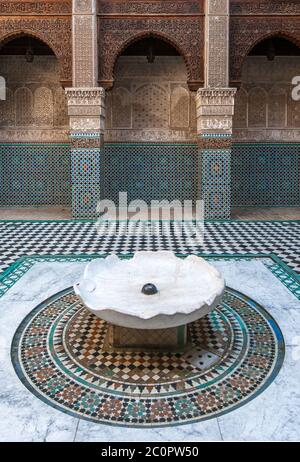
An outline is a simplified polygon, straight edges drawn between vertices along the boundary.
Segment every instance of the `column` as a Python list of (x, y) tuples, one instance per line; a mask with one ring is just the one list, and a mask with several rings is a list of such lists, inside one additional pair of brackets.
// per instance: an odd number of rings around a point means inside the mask
[(80, 219), (92, 219), (97, 217), (96, 212), (97, 204), (100, 199), (100, 168), (101, 152), (103, 148), (103, 143), (105, 120), (105, 90), (98, 86), (97, 20), (97, 0), (73, 0), (73, 81), (73, 87), (66, 89), (70, 127), (72, 182), (72, 210), (73, 218)]
[(204, 201), (206, 219), (230, 219), (231, 205), (231, 160), (232, 126), (234, 111), (234, 100), (236, 89), (229, 88), (229, 0), (206, 0), (205, 37), (205, 87), (198, 90), (196, 99), (197, 113), (197, 128), (199, 151), (200, 196)]

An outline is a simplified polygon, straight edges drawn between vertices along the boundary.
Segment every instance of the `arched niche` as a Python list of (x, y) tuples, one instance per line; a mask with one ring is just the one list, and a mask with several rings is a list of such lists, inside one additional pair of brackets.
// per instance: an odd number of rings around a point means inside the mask
[[(2, 123), (0, 129), (0, 140), (37, 142), (56, 141), (68, 141), (66, 129), (68, 124), (67, 115), (67, 104), (60, 78), (60, 63), (54, 50), (44, 41), (30, 34), (18, 33), (5, 38), (0, 47), (0, 73), (5, 79), (7, 87), (11, 89), (14, 101), (11, 105), (8, 100), (2, 107)], [(23, 137), (26, 132), (26, 138)]]
[[(281, 34), (263, 36), (261, 40), (255, 41), (243, 63), (241, 75), (241, 90), (237, 93), (234, 123), (236, 130), (243, 129), (243, 133), (237, 133), (247, 140), (247, 127), (250, 131), (248, 133), (250, 140), (253, 135), (257, 141), (264, 141), (275, 139), (286, 141), (296, 140), (293, 130), (297, 124), (297, 109), (291, 97), (292, 89), (292, 80), (294, 76), (299, 74), (300, 62), (300, 50), (295, 39), (292, 40)], [(246, 95), (241, 91), (248, 92), (248, 128), (245, 124), (245, 113)]]
[(261, 21), (252, 21), (247, 24), (247, 29), (245, 30), (244, 18), (242, 21), (233, 20), (231, 26), (230, 55), (230, 81), (237, 86), (241, 84), (245, 62), (249, 56), (254, 55), (260, 49), (264, 47), (269, 41), (276, 40), (280, 40), (288, 44), (296, 50), (300, 47), (300, 35), (298, 30), (291, 27), (290, 21), (286, 24), (282, 23), (282, 27), (278, 30), (278, 23), (276, 20), (273, 24), (271, 21), (268, 25), (268, 31), (266, 34), (265, 19)]
[(195, 107), (193, 103), (194, 96), (187, 86), (188, 74), (186, 63), (176, 47), (169, 42), (155, 36), (148, 36), (134, 41), (125, 48), (115, 64), (114, 73), (114, 86), (108, 93), (107, 103), (108, 119), (106, 123), (106, 141), (185, 141), (194, 139), (196, 130), (195, 123)]

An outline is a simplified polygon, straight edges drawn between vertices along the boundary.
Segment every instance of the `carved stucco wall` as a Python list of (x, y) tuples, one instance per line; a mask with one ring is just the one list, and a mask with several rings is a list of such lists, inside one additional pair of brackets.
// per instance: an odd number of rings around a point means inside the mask
[(188, 90), (186, 68), (182, 57), (156, 57), (155, 62), (150, 65), (144, 57), (122, 56), (118, 61), (115, 72), (115, 83), (113, 89), (107, 92), (106, 102), (107, 106), (106, 117), (106, 129), (105, 137), (106, 141), (190, 141), (195, 138), (196, 130), (196, 120), (195, 93)]
[(245, 61), (243, 69), (242, 81), (242, 85), (237, 94), (234, 121), (234, 131), (235, 139), (239, 140), (268, 141), (300, 141), (300, 103), (292, 100), (291, 96), (292, 88), (292, 78), (300, 73), (300, 57), (278, 57), (272, 62), (268, 61), (265, 57), (248, 57)]
[(27, 63), (23, 56), (0, 56), (0, 74), (6, 79), (7, 91), (6, 101), (0, 101), (0, 141), (31, 142), (68, 141), (68, 122), (66, 100), (64, 92), (59, 80), (59, 67), (57, 59), (53, 56), (36, 56), (33, 63)]

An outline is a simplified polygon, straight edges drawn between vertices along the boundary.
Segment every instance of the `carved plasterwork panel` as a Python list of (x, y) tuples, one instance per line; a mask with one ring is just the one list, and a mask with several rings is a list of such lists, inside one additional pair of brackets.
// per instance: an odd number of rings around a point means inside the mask
[(293, 128), (300, 128), (300, 107), (299, 102), (295, 101), (290, 98), (288, 101), (288, 125)]
[(150, 83), (151, 84), (143, 85), (136, 90), (134, 95), (133, 112), (133, 129), (146, 128), (167, 128), (169, 124), (169, 108), (168, 91), (163, 86)]
[(227, 41), (229, 24), (228, 20), (228, 16), (210, 16), (207, 20), (207, 31), (206, 74), (206, 81), (205, 86), (215, 88), (228, 86), (228, 43)]
[(15, 100), (16, 122), (16, 126), (30, 126), (33, 122), (33, 96), (32, 92), (29, 88), (21, 87), (16, 90), (15, 95)]
[(53, 126), (53, 95), (51, 89), (46, 87), (40, 87), (35, 90), (34, 95), (34, 124), (37, 126)]
[(113, 93), (112, 98), (113, 102), (112, 106), (113, 122), (113, 126), (116, 128), (131, 128), (132, 122), (132, 100), (130, 92), (126, 88), (118, 87)]
[(235, 104), (234, 125), (234, 127), (241, 128), (246, 128), (248, 125), (248, 95), (247, 91), (243, 88), (240, 88), (236, 95)]
[(203, 32), (204, 30), (202, 17), (195, 18), (191, 17), (161, 18), (151, 17), (145, 18), (119, 18), (101, 17), (99, 20), (99, 49), (100, 81), (103, 86), (109, 87), (113, 84), (114, 76), (114, 68), (118, 57), (127, 46), (138, 39), (153, 35), (163, 39), (172, 44), (181, 54), (186, 64), (188, 75), (188, 81), (191, 86), (196, 82), (198, 88), (203, 80), (204, 76), (203, 71), (203, 46), (204, 41)]
[(79, 15), (74, 17), (74, 32), (73, 43), (74, 45), (73, 50), (74, 54), (73, 59), (74, 86), (82, 87), (85, 86), (91, 86), (95, 85), (95, 59), (93, 42), (96, 42), (95, 30), (93, 30), (94, 18), (90, 15)]
[(65, 92), (62, 87), (58, 88), (57, 88), (54, 94), (54, 125), (55, 127), (62, 126), (67, 126), (69, 121), (68, 122), (67, 106), (67, 102)]
[(253, 87), (249, 92), (249, 100), (248, 119), (249, 127), (257, 128), (260, 127), (265, 128), (267, 121), (266, 117), (267, 111), (267, 97), (266, 92), (263, 88), (257, 87)]
[(268, 127), (273, 128), (278, 128), (285, 127), (287, 122), (286, 118), (287, 110), (287, 89), (282, 87), (281, 85), (275, 85), (268, 93), (268, 100), (267, 104), (268, 110)]
[(188, 90), (182, 86), (175, 85), (171, 92), (171, 126), (174, 128), (188, 128), (189, 126), (190, 95)]
[(14, 95), (12, 90), (8, 88), (6, 88), (6, 100), (0, 102), (0, 128), (4, 126), (16, 125), (15, 124), (15, 114), (14, 99)]

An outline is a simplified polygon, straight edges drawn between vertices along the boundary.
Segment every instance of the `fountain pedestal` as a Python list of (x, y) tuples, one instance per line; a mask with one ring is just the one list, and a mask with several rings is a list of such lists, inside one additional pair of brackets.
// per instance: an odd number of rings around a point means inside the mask
[(173, 328), (159, 329), (151, 330), (153, 329), (135, 329), (113, 325), (109, 325), (108, 331), (105, 343), (106, 348), (113, 350), (136, 349), (143, 349), (143, 351), (156, 351), (154, 350), (163, 351), (183, 351), (187, 345), (188, 341), (188, 329), (186, 325)]

